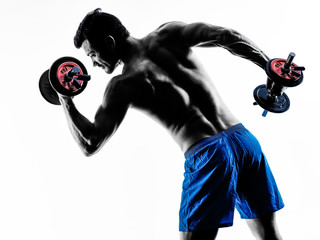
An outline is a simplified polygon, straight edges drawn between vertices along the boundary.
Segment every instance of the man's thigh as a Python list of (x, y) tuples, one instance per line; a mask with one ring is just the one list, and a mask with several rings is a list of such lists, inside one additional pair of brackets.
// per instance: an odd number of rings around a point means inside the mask
[(216, 238), (218, 231), (218, 229), (211, 229), (213, 230), (196, 231), (180, 232), (180, 240), (213, 240)]

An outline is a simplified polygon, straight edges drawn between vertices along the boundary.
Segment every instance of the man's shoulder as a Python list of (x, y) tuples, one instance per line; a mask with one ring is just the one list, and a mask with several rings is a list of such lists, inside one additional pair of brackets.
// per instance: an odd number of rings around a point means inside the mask
[(155, 31), (156, 32), (158, 36), (166, 37), (167, 36), (178, 36), (182, 31), (187, 24), (183, 22), (179, 21), (170, 21), (172, 22), (167, 22), (159, 26)]
[(185, 26), (186, 26), (186, 23), (178, 21), (170, 21), (172, 22), (167, 22), (161, 25), (144, 37), (144, 39), (146, 39), (162, 36), (169, 34), (177, 33), (177, 32)]
[(186, 24), (182, 22), (176, 21), (170, 21), (172, 22), (167, 22), (161, 25), (152, 32), (148, 34), (148, 35), (144, 37), (142, 42), (144, 43), (148, 50), (152, 49), (156, 49), (160, 47), (165, 42), (169, 41), (169, 42), (173, 39), (179, 38), (179, 33), (180, 35), (181, 31)]
[(147, 75), (146, 71), (140, 70), (128, 70), (126, 71), (125, 71), (121, 74), (115, 76), (111, 79), (107, 85), (107, 88), (117, 89), (127, 87), (133, 85), (134, 85), (138, 82), (142, 82), (146, 80)]
[(171, 22), (167, 22), (159, 26), (156, 31), (173, 30), (175, 30), (180, 29), (186, 25), (186, 23), (179, 21), (169, 21)]

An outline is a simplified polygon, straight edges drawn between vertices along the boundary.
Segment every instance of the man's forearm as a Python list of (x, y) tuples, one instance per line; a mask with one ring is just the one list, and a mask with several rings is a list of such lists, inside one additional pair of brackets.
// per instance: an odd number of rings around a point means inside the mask
[(267, 62), (269, 61), (269, 57), (252, 42), (248, 39), (244, 37), (240, 37), (242, 38), (237, 41), (235, 41), (221, 46), (226, 49), (230, 52), (235, 55), (249, 60), (256, 64), (262, 68), (265, 69)]
[(262, 68), (265, 69), (267, 63), (269, 58), (260, 48), (249, 39), (243, 35), (236, 31), (228, 28), (216, 27), (217, 26), (204, 25), (204, 30), (201, 35), (205, 42), (201, 42), (198, 46), (207, 47), (213, 46), (214, 47), (221, 47), (227, 50), (233, 54), (240, 57), (247, 59), (256, 64)]
[(71, 98), (64, 97), (60, 97), (60, 101), (66, 116), (69, 128), (75, 140), (78, 144), (83, 152), (87, 155), (91, 145), (91, 141), (90, 140), (94, 129), (94, 125), (85, 117), (78, 111), (74, 104), (74, 103)]
[(218, 45), (224, 48), (233, 54), (240, 57), (247, 59), (256, 64), (262, 68), (265, 69), (266, 65), (269, 60), (269, 57), (255, 44), (249, 39), (243, 35), (234, 30), (229, 29), (225, 31), (225, 36), (221, 37), (221, 41)]

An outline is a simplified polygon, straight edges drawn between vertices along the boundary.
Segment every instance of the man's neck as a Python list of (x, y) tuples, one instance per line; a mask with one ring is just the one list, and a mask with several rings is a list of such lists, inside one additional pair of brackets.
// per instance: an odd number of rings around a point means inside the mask
[(121, 55), (121, 61), (125, 64), (127, 64), (133, 58), (140, 54), (143, 50), (141, 42), (141, 40), (129, 36), (125, 41), (120, 47)]

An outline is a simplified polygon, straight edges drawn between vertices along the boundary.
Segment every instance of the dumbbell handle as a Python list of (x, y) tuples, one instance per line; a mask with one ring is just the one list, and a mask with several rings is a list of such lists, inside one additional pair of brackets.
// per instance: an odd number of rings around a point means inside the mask
[(84, 81), (88, 81), (92, 78), (91, 77), (90, 75), (83, 74), (79, 74), (77, 77), (78, 80)]
[(287, 72), (290, 71), (290, 67), (292, 63), (295, 56), (295, 53), (291, 52), (290, 53), (282, 69), (282, 70)]
[(291, 65), (295, 56), (295, 53), (291, 52), (288, 57), (285, 63), (282, 68), (282, 70), (283, 72), (288, 73), (293, 70), (294, 71), (304, 71), (305, 69), (305, 67), (299, 66), (294, 66), (292, 70), (291, 67)]
[(301, 66), (295, 66), (293, 69), (293, 70), (298, 71), (304, 71), (305, 69), (305, 67)]
[[(80, 72), (80, 69), (79, 68), (75, 66), (75, 67), (71, 68), (73, 69), (71, 70), (65, 75), (66, 81), (71, 81), (76, 74)], [(78, 76), (77, 74), (77, 79), (83, 81), (88, 81), (92, 78), (91, 77), (90, 75), (83, 74), (79, 74)]]

